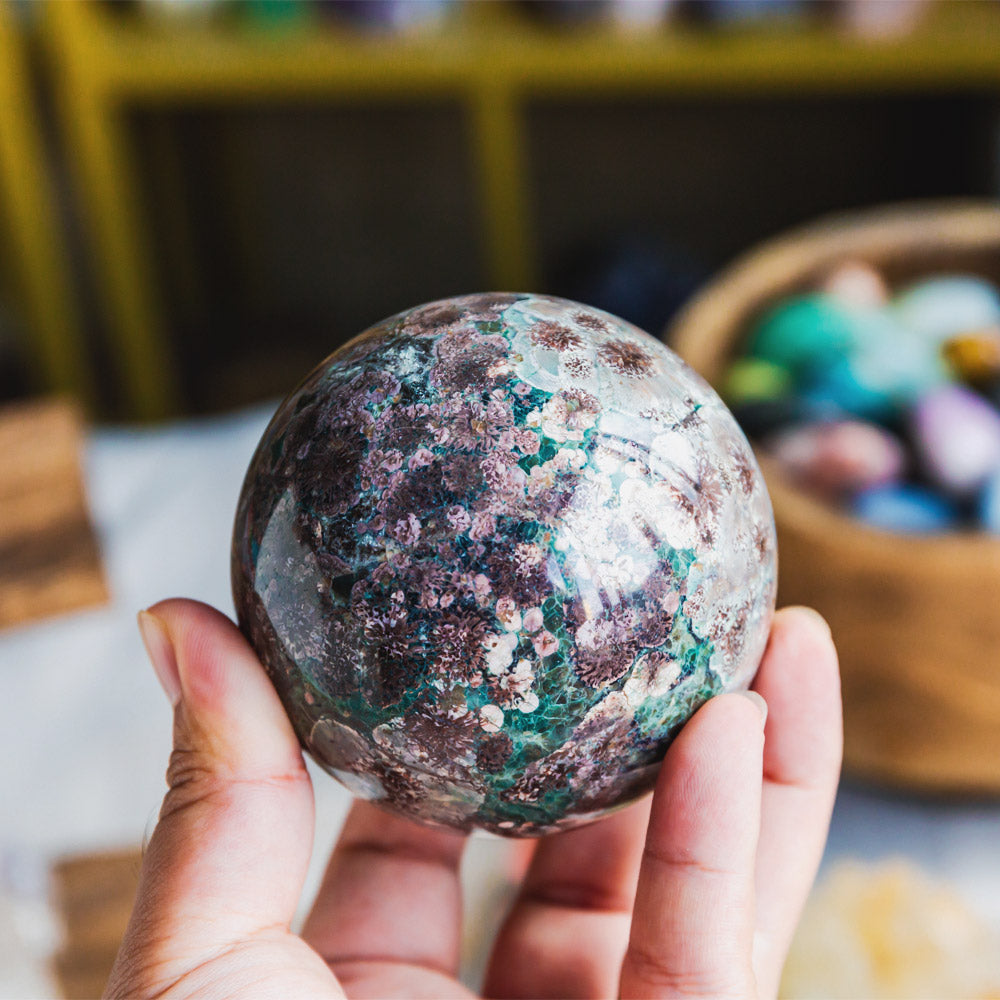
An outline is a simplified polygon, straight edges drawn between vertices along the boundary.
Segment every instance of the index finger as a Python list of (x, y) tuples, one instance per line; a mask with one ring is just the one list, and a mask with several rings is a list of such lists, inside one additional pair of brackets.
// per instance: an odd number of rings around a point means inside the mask
[(667, 752), (657, 784), (636, 895), (629, 946), (623, 963), (620, 990), (625, 997), (748, 997), (756, 992), (751, 960), (754, 922), (754, 870), (759, 828), (762, 780), (763, 706), (744, 694), (726, 694), (712, 699), (696, 713)]

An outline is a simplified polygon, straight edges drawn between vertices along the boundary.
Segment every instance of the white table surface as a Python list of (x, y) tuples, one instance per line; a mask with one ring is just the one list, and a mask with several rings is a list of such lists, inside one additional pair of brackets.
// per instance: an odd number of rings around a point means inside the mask
[[(186, 422), (149, 429), (101, 428), (89, 434), (84, 473), (113, 597), (107, 606), (0, 633), (0, 859), (0, 887), (6, 870), (7, 894), (24, 892), (26, 858), (47, 859), (62, 853), (138, 844), (153, 823), (164, 788), (164, 772), (170, 748), (170, 711), (144, 655), (135, 624), (136, 612), (164, 597), (181, 595), (202, 599), (232, 614), (229, 580), (230, 531), (238, 492), (248, 461), (273, 407), (266, 406), (224, 418)], [(844, 785), (838, 798), (825, 863), (846, 856), (868, 860), (901, 855), (952, 881), (976, 908), (1000, 926), (1000, 802), (955, 804), (898, 797)], [(321, 773), (316, 780), (318, 831), (312, 886), (349, 803), (347, 793)], [(467, 870), (471, 896), (482, 901), (494, 896), (509, 847), (504, 841), (476, 840)], [(0, 942), (3, 937), (3, 909), (0, 905)], [(0, 971), (0, 996), (6, 995)]]

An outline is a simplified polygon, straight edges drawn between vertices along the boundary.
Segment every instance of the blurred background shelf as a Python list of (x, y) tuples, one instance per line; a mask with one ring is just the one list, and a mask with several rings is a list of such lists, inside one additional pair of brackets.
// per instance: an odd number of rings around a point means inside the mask
[(1000, 14), (993, 3), (937, 4), (917, 30), (899, 39), (864, 40), (820, 24), (733, 31), (671, 26), (642, 33), (542, 24), (511, 3), (461, 3), (440, 27), (389, 36), (314, 19), (270, 29), (225, 17), (219, 22), (149, 17), (142, 9), (87, 2), (46, 4), (42, 21), (49, 77), (68, 156), (69, 180), (84, 219), (82, 235), (110, 379), (102, 410), (147, 418), (226, 408), (280, 393), (314, 362), (369, 323), (416, 301), (482, 287), (536, 289), (571, 294), (583, 257), (623, 236), (660, 239), (683, 268), (702, 277), (754, 241), (818, 213), (903, 198), (996, 195), (1000, 74)]
[(324, 23), (298, 26), (277, 32), (247, 25), (160, 23), (103, 10), (91, 0), (83, 4), (55, 5), (54, 13), (100, 89), (109, 95), (163, 101), (232, 98), (284, 99), (305, 94), (401, 92), (416, 98), (445, 90), (465, 91), (483, 85), (551, 93), (689, 88), (693, 90), (799, 88), (816, 90), (930, 86), (937, 89), (1000, 84), (997, 43), (1000, 38), (1000, 14), (983, 4), (944, 5), (920, 28), (903, 38), (878, 41), (844, 35), (823, 27), (713, 31), (688, 27), (669, 27), (637, 33), (587, 26), (563, 29), (539, 25), (502, 3), (466, 4), (441, 28), (389, 37)]
[[(76, 294), (59, 227), (54, 190), (39, 125), (23, 37), (12, 22), (9, 8), (0, 4), (0, 235), (0, 260), (6, 288), (18, 312), (15, 323), (26, 330), (24, 355), (32, 386), (72, 394), (87, 406), (94, 402), (93, 372), (83, 336)], [(0, 357), (0, 372), (12, 362), (5, 348)]]

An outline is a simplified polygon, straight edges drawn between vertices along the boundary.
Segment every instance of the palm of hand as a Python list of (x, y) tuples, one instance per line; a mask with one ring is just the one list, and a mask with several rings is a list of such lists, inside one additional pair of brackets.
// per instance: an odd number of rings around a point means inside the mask
[[(216, 611), (186, 600), (157, 605), (150, 651), (165, 686), (175, 697), (175, 742), (163, 811), (147, 850), (135, 910), (106, 995), (193, 997), (472, 997), (457, 978), (461, 924), (460, 866), (464, 837), (411, 824), (361, 802), (352, 809), (301, 937), (289, 930), (309, 861), (312, 838), (294, 833), (313, 830), (313, 794), (295, 737), (265, 674), (235, 627)], [(737, 694), (715, 698), (696, 715), (669, 750), (653, 797), (600, 822), (539, 841), (516, 902), (495, 944), (485, 982), (485, 995), (513, 997), (704, 996), (773, 996), (794, 927), (822, 851), (839, 768), (840, 730), (836, 660), (827, 629), (810, 613), (788, 610), (779, 614), (755, 687), (769, 705), (765, 741), (759, 705)]]

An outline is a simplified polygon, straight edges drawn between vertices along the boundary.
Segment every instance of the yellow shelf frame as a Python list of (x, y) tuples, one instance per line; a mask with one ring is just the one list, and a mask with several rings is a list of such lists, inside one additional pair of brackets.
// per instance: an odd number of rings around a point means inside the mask
[(68, 261), (56, 214), (56, 203), (37, 120), (22, 35), (14, 23), (9, 7), (0, 3), (0, 215), (7, 224), (4, 254), (20, 297), (27, 331), (31, 375), (37, 388), (72, 395), (89, 411), (95, 404), (95, 387)]
[(461, 19), (439, 32), (386, 39), (325, 27), (275, 33), (232, 26), (183, 27), (150, 24), (102, 11), (90, 0), (49, 2), (46, 21), (65, 124), (94, 238), (97, 271), (134, 413), (146, 417), (162, 416), (178, 406), (177, 384), (169, 359), (121, 113), (127, 105), (191, 105), (252, 101), (452, 98), (468, 110), (472, 161), (478, 176), (486, 259), (495, 289), (532, 289), (538, 274), (525, 169), (524, 104), (538, 97), (646, 94), (933, 92), (1000, 90), (1000, 18), (975, 4), (944, 5), (936, 26), (900, 41), (875, 43), (846, 39), (832, 45), (829, 30), (762, 34), (670, 31), (637, 37), (602, 31), (553, 32), (511, 16), (503, 3), (468, 4)]

